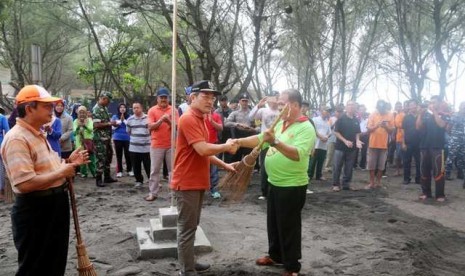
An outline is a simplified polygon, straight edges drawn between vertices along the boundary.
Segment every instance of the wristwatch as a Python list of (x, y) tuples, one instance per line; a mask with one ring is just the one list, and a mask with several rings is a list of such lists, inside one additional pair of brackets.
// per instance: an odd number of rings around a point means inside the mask
[(280, 140), (277, 138), (276, 137), (272, 143), (270, 143), (270, 146), (274, 147), (280, 143)]

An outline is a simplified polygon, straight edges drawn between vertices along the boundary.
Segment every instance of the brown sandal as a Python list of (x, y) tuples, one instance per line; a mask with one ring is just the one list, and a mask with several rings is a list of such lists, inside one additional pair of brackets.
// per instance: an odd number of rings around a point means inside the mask
[(153, 201), (157, 199), (157, 197), (153, 195), (148, 195), (148, 196), (144, 198), (144, 200), (149, 201)]

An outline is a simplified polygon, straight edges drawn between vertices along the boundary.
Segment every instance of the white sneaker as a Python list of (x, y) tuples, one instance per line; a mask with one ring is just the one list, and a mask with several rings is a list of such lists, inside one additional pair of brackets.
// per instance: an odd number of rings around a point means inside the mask
[(131, 172), (128, 172), (128, 176), (132, 176), (130, 177), (134, 176), (134, 175), (133, 171), (129, 171)]
[(120, 172), (119, 171), (116, 175), (117, 178), (119, 178), (123, 177), (122, 173)]
[(221, 198), (221, 194), (218, 192), (214, 192), (211, 196), (215, 199), (220, 199)]
[(134, 188), (138, 188), (142, 187), (143, 184), (140, 182), (135, 182)]
[(259, 196), (258, 199), (261, 200), (266, 200), (266, 197), (264, 196)]
[(308, 189), (306, 190), (306, 194), (313, 194), (314, 192)]

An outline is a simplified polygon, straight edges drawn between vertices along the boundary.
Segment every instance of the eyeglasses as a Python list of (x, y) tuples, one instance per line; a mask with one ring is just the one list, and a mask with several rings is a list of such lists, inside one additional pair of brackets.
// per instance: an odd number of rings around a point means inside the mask
[(204, 99), (204, 100), (209, 101), (214, 101), (212, 102), (216, 101), (216, 97), (214, 96), (209, 96), (204, 94), (200, 94), (198, 95)]

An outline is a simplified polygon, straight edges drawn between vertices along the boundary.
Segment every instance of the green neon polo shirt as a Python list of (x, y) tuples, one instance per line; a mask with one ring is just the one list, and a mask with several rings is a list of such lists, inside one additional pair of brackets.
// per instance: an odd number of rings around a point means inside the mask
[[(275, 186), (282, 187), (303, 186), (308, 184), (308, 177), (307, 173), (309, 162), (309, 155), (316, 141), (316, 133), (314, 128), (309, 121), (307, 117), (302, 117), (285, 129), (283, 129), (283, 121), (281, 120), (274, 129), (276, 138), (282, 143), (296, 147), (299, 155), (299, 161), (294, 161), (286, 157), (274, 147), (270, 147), (268, 143), (264, 144), (263, 148), (269, 147), (265, 160), (265, 166), (268, 177), (268, 181)], [(258, 135), (260, 142), (263, 138), (263, 134)]]

